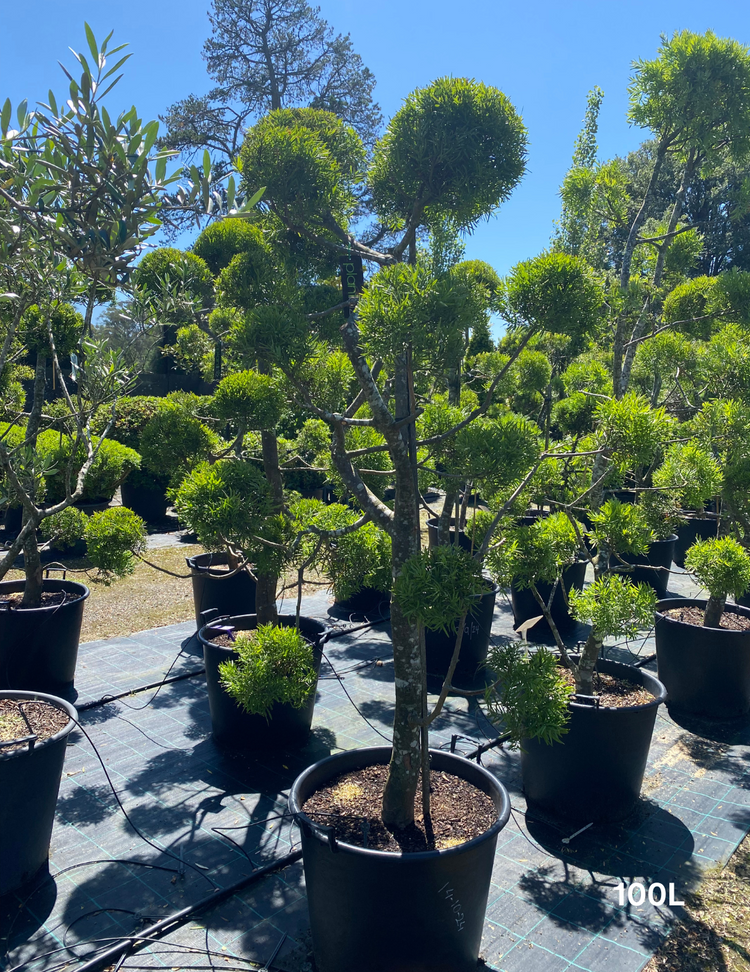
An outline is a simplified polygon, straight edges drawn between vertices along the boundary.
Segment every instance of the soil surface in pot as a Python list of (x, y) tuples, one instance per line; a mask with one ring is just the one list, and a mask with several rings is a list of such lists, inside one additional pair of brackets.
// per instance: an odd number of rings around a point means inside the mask
[[(653, 695), (641, 686), (627, 679), (595, 672), (593, 681), (594, 685), (594, 694), (600, 701), (600, 706), (613, 708), (635, 706), (648, 704), (653, 701)], [(561, 675), (568, 685), (575, 686), (575, 680), (572, 672), (567, 669), (561, 669)]]
[(381, 851), (409, 853), (446, 849), (467, 842), (488, 830), (497, 821), (497, 812), (491, 797), (463, 779), (441, 771), (431, 771), (431, 815), (434, 833), (434, 843), (427, 841), (421, 810), (421, 788), (417, 792), (415, 827), (402, 831), (392, 832), (386, 829), (381, 820), (382, 800), (388, 769), (386, 765), (374, 765), (343, 774), (315, 793), (304, 804), (303, 811), (319, 825), (332, 828), (337, 839), (353, 845)]
[[(68, 601), (75, 600), (64, 591), (58, 592), (42, 592), (40, 607), (47, 607), (60, 605)], [(24, 593), (20, 593), (0, 598), (0, 605), (7, 605), (9, 609), (14, 610), (21, 608)]]
[[(33, 731), (38, 737), (38, 742), (44, 741), (57, 733), (68, 724), (69, 716), (63, 709), (42, 701), (27, 701), (23, 703), (23, 714), (18, 701), (11, 699), (0, 699), (0, 742), (7, 742), (29, 736), (29, 729), (24, 714)], [(4, 747), (5, 752), (12, 751), (13, 747)]]
[[(704, 609), (692, 606), (683, 608), (673, 608), (663, 612), (666, 616), (687, 624), (702, 627), (704, 619)], [(750, 619), (733, 611), (730, 605), (727, 605), (721, 618), (719, 628), (729, 630), (750, 630)]]

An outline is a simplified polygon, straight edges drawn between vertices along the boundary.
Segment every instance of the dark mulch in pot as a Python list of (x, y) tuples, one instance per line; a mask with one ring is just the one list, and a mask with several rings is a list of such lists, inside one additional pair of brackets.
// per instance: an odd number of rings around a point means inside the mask
[(388, 771), (387, 766), (369, 766), (340, 776), (311, 796), (304, 805), (304, 812), (319, 825), (332, 827), (338, 840), (357, 846), (384, 851), (410, 853), (435, 849), (444, 849), (464, 843), (484, 833), (498, 818), (491, 798), (468, 782), (445, 772), (431, 771), (431, 815), (434, 833), (434, 843), (429, 842), (425, 834), (421, 808), (421, 797), (418, 789), (415, 826), (404, 831), (389, 832), (381, 821), (382, 798)]
[[(666, 616), (685, 623), (697, 626), (703, 626), (704, 612), (703, 608), (693, 607), (673, 608), (663, 612)], [(720, 621), (719, 628), (729, 630), (750, 630), (750, 618), (744, 616), (737, 613), (728, 605), (725, 610)]]
[(235, 646), (235, 636), (226, 633), (222, 633), (210, 638), (211, 643), (221, 647), (234, 648)]
[[(644, 705), (653, 701), (654, 696), (640, 685), (628, 679), (595, 672), (593, 681), (594, 687), (594, 694), (601, 700), (600, 705), (604, 707), (623, 707)], [(569, 669), (561, 669), (561, 675), (568, 685), (576, 686), (573, 674)]]
[[(12, 699), (0, 699), (0, 742), (6, 742), (29, 735), (29, 730), (21, 712), (21, 706), (28, 722), (40, 742), (54, 735), (67, 725), (69, 717), (66, 711), (43, 701), (26, 701), (21, 703)], [(8, 752), (15, 747), (4, 747), (3, 751)]]
[[(43, 592), (41, 596), (41, 602), (40, 607), (47, 607), (59, 605), (76, 598), (71, 598), (70, 594), (64, 591), (58, 592)], [(23, 593), (13, 594), (0, 599), (0, 605), (12, 610), (16, 610), (21, 608), (23, 597)]]

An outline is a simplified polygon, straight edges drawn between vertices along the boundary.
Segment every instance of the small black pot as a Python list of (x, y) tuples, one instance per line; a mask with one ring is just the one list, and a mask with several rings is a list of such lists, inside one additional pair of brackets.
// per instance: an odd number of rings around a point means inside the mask
[(335, 599), (335, 603), (341, 610), (359, 613), (386, 613), (389, 608), (391, 595), (389, 591), (384, 591), (371, 587), (363, 587), (355, 594), (345, 600)]
[(523, 739), (521, 743), (521, 764), (524, 790), (530, 809), (537, 807), (548, 813), (583, 822), (614, 822), (624, 819), (632, 812), (639, 798), (658, 707), (666, 699), (666, 690), (659, 680), (643, 670), (611, 661), (599, 660), (596, 667), (600, 673), (629, 678), (653, 694), (653, 701), (645, 705), (616, 708), (595, 707), (572, 701), (567, 732), (560, 743), (549, 745), (538, 739)]
[[(203, 649), (213, 738), (216, 743), (228, 748), (249, 750), (303, 745), (310, 733), (317, 688), (312, 689), (305, 704), (299, 709), (287, 704), (275, 703), (268, 721), (261, 715), (248, 713), (237, 704), (225, 690), (220, 682), (219, 665), (224, 662), (238, 659), (238, 655), (232, 649), (214, 644), (211, 637), (217, 626), (231, 625), (236, 630), (254, 630), (257, 626), (257, 615), (247, 615), (214, 621), (200, 629), (199, 636)], [(321, 622), (310, 618), (300, 617), (300, 632), (312, 644), (314, 665), (317, 673), (320, 668), (323, 646), (328, 628)], [(283, 627), (294, 627), (295, 615), (279, 615), (278, 624)]]
[[(496, 595), (499, 589), (493, 582), (485, 580), (486, 592), (477, 598), (476, 610), (467, 614), (458, 661), (454, 677), (461, 679), (473, 679), (486, 660), (487, 656), (494, 612)], [(426, 660), (428, 673), (442, 678), (446, 677), (455, 646), (457, 630), (455, 622), (449, 634), (425, 629)]]
[[(729, 719), (747, 715), (750, 711), (750, 631), (730, 630), (692, 625), (667, 616), (664, 612), (673, 608), (696, 607), (705, 609), (707, 600), (675, 598), (657, 601), (655, 636), (659, 679), (666, 685), (669, 707), (690, 714), (719, 719)], [(726, 609), (750, 618), (750, 609), (728, 605)]]
[(66, 726), (47, 740), (12, 751), (0, 745), (0, 890), (0, 897), (32, 884), (46, 867), (57, 799), (65, 757), (68, 735), (74, 727), (77, 713), (73, 706), (62, 699), (36, 692), (0, 692), (0, 698), (48, 702), (65, 711), (70, 718)]
[(678, 566), (684, 567), (686, 551), (697, 541), (717, 537), (718, 518), (691, 517), (684, 523), (680, 524), (677, 528), (677, 540), (675, 544), (673, 559)]
[(220, 616), (235, 616), (252, 614), (255, 610), (256, 582), (245, 570), (226, 578), (228, 557), (225, 553), (204, 553), (185, 559), (191, 571), (196, 626), (199, 630), (205, 622), (202, 613), (210, 609), (215, 609)]
[(307, 896), (316, 967), (323, 972), (470, 972), (476, 970), (498, 833), (507, 824), (511, 803), (503, 785), (483, 768), (458, 756), (431, 750), (431, 767), (464, 779), (492, 797), (498, 818), (488, 831), (467, 843), (445, 850), (403, 854), (383, 852), (329, 841), (328, 835), (305, 815), (302, 808), (308, 797), (340, 774), (372, 765), (388, 764), (391, 753), (389, 746), (342, 752), (312, 765), (297, 778), (290, 793), (289, 808), (300, 826)]
[(142, 474), (137, 481), (127, 477), (121, 485), (122, 504), (134, 512), (147, 522), (159, 522), (165, 520), (168, 504), (165, 485), (163, 481), (155, 477), (149, 482)]
[[(431, 518), (426, 521), (428, 534), (428, 546), (431, 548), (438, 546), (438, 526), (439, 522), (437, 518)], [(471, 537), (466, 535), (464, 529), (459, 529), (458, 544), (460, 548), (471, 552), (472, 548)], [(450, 523), (450, 543), (454, 545), (456, 541), (455, 518), (451, 518)], [(479, 538), (478, 542), (475, 542), (474, 549), (480, 545), (483, 538)]]
[[(568, 593), (572, 590), (580, 591), (583, 589), (587, 563), (584, 560), (568, 566), (563, 572), (561, 582), (557, 587), (551, 606), (551, 612), (553, 620), (558, 629), (564, 629), (570, 626), (573, 620), (569, 612), (562, 589), (562, 583)], [(511, 601), (516, 628), (529, 619), (540, 615), (541, 609), (530, 589), (511, 586)], [(537, 635), (550, 632), (549, 624), (543, 617), (530, 631), (531, 640)], [(552, 590), (552, 584), (539, 582), (536, 587), (543, 600), (548, 603)]]
[[(0, 689), (20, 689), (51, 693), (57, 695), (70, 693), (73, 686), (85, 600), (89, 595), (89, 589), (82, 584), (65, 580), (44, 580), (43, 592), (65, 592), (69, 597), (60, 605), (20, 610), (0, 610)], [(0, 596), (24, 592), (25, 580), (0, 582)]]
[[(658, 596), (663, 598), (667, 592), (677, 535), (673, 534), (665, 540), (657, 540), (650, 544), (646, 555), (622, 554), (621, 559), (627, 563), (635, 565), (633, 572), (624, 572), (623, 576), (629, 578), (634, 584), (641, 583), (647, 583), (654, 589)], [(619, 564), (618, 558), (612, 557), (610, 563), (613, 567)]]

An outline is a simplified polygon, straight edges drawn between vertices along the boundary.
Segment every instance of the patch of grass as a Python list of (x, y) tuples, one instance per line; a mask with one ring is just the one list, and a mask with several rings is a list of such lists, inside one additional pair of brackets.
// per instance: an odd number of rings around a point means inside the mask
[(685, 896), (686, 918), (675, 925), (671, 933), (645, 968), (643, 972), (750, 972), (750, 835), (748, 835), (723, 870), (719, 867), (707, 873), (704, 882), (696, 893)]

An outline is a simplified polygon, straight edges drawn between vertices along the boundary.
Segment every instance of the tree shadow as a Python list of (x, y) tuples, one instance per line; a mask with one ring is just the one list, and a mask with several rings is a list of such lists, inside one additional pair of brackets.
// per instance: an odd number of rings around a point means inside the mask
[(82, 826), (98, 824), (117, 812), (117, 806), (110, 787), (106, 785), (80, 786), (75, 787), (72, 791), (58, 798), (56, 812), (65, 823), (74, 826)]
[[(46, 868), (32, 883), (17, 892), (0, 897), (0, 969), (10, 968), (17, 963), (15, 959), (10, 960), (8, 954), (32, 938), (39, 929), (44, 925), (54, 908), (58, 893), (56, 884)], [(50, 940), (44, 943), (51, 949), (57, 944), (50, 936)]]
[(686, 730), (690, 734), (706, 742), (722, 743), (728, 746), (750, 745), (750, 716), (745, 716), (738, 719), (724, 720), (708, 719), (682, 712), (670, 705), (668, 700), (666, 704), (671, 719), (677, 725)]

